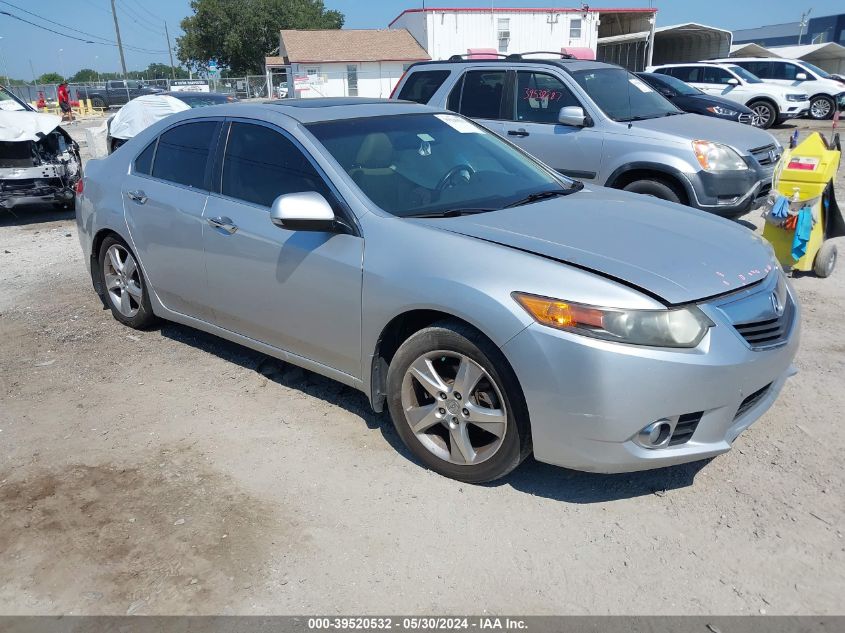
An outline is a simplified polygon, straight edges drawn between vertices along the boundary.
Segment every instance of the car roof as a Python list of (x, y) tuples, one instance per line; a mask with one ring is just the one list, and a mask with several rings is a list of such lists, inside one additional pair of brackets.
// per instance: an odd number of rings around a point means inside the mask
[(506, 57), (491, 59), (458, 59), (436, 60), (416, 62), (409, 68), (409, 72), (413, 69), (425, 66), (448, 65), (493, 65), (497, 64), (530, 65), (548, 65), (558, 67), (568, 72), (583, 70), (590, 70), (602, 68), (619, 68), (619, 65), (592, 60), (573, 59), (523, 58), (519, 59)]
[(652, 67), (657, 68), (681, 67), (690, 66), (727, 66), (736, 65), (732, 62), (728, 61), (714, 61), (687, 62), (681, 63), (657, 64)]
[(444, 110), (407, 101), (351, 97), (347, 98), (306, 98), (275, 100), (270, 101), (229, 103), (192, 109), (172, 116), (186, 120), (190, 118), (201, 118), (211, 116), (252, 117), (260, 120), (280, 114), (303, 124), (327, 121), (416, 113), (442, 113)]

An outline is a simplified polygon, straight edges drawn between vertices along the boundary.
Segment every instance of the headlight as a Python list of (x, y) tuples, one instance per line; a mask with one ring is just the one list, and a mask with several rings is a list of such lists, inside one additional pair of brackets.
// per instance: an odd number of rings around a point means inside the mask
[(722, 106), (711, 106), (706, 108), (706, 110), (714, 114), (721, 116), (728, 116), (732, 117), (737, 115), (738, 112)]
[(725, 145), (708, 141), (700, 140), (694, 140), (692, 144), (696, 157), (704, 170), (716, 172), (721, 171), (744, 170), (749, 168), (739, 154), (731, 148)]
[(713, 323), (696, 307), (660, 310), (628, 310), (590, 306), (539, 296), (516, 292), (511, 295), (538, 323), (557, 329), (607, 340), (623, 343), (661, 347), (691, 348), (697, 346)]
[(804, 101), (809, 99), (808, 95), (791, 93), (786, 95), (786, 100), (792, 102), (797, 102)]

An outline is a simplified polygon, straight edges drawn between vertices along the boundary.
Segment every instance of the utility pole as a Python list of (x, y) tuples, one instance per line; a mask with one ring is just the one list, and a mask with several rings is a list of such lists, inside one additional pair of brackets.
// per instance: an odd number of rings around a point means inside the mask
[(123, 78), (126, 79), (127, 72), (124, 54), (116, 11), (115, 6), (115, 0), (111, 0), (111, 9), (113, 17), (116, 35), (117, 43), (119, 49)]
[(807, 19), (813, 9), (811, 8), (806, 11), (802, 13), (800, 22), (799, 27), (798, 45), (801, 45), (801, 41), (803, 36), (805, 27), (808, 25)]
[(176, 80), (175, 72), (175, 68), (173, 62), (172, 49), (170, 40), (169, 35), (169, 31), (167, 26), (167, 22), (165, 20), (165, 29), (167, 41), (168, 51), (170, 60), (171, 72), (172, 79)]

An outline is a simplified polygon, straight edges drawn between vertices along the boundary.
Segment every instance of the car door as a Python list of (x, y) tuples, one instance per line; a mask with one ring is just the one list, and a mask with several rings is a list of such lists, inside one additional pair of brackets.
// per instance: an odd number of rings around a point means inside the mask
[[(696, 86), (706, 93), (716, 96), (720, 96), (744, 104), (751, 95), (749, 89), (741, 80), (725, 69), (713, 66), (703, 66), (699, 68), (699, 78)], [(730, 83), (732, 79), (736, 83)]]
[(521, 70), (515, 73), (515, 90), (507, 90), (508, 108), (512, 119), (503, 123), (505, 137), (509, 140), (565, 175), (581, 180), (594, 180), (600, 171), (603, 140), (603, 134), (594, 127), (581, 127), (559, 124), (558, 118), (561, 108), (569, 106), (581, 107), (587, 113), (583, 105), (559, 77), (551, 73), (537, 70)]
[(121, 105), (125, 104), (129, 101), (128, 88), (126, 81), (113, 81), (108, 83), (108, 91), (109, 105)]
[(501, 135), (503, 131), (502, 121), (509, 116), (505, 105), (505, 93), (509, 74), (506, 69), (497, 68), (469, 70), (459, 80), (451, 92), (447, 102), (447, 108), (471, 118), (491, 131)]
[(210, 300), (214, 306), (213, 322), (221, 327), (360, 378), (361, 299), (363, 239), (355, 234), (286, 230), (271, 223), (269, 207), (278, 195), (308, 191), (319, 191), (341, 215), (345, 213), (341, 201), (310, 158), (285, 131), (254, 121), (232, 120), (224, 137), (218, 192), (210, 195), (204, 214), (206, 224), (204, 243)]
[(203, 213), (206, 205), (212, 153), (222, 124), (222, 120), (202, 120), (180, 124), (168, 129), (140, 153), (122, 186), (125, 216), (134, 247), (150, 284), (165, 308), (203, 320), (209, 318), (202, 236), (205, 224)]

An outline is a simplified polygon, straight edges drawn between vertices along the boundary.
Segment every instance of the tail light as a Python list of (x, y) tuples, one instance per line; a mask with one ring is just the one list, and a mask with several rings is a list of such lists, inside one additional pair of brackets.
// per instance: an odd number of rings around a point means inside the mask
[(84, 190), (84, 178), (80, 178), (75, 184), (74, 189), (76, 195), (82, 195)]
[(390, 94), (389, 98), (392, 99), (394, 96), (399, 86), (402, 82), (408, 71), (406, 69), (400, 77), (398, 81), (393, 88)]

